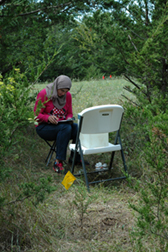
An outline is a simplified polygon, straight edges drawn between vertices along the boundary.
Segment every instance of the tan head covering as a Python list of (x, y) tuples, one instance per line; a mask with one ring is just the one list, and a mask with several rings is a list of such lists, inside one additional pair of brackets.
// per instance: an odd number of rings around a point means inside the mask
[(72, 85), (71, 80), (68, 76), (63, 75), (59, 75), (54, 81), (54, 82), (47, 85), (46, 88), (47, 97), (52, 100), (53, 103), (56, 108), (60, 109), (64, 107), (66, 102), (66, 94), (61, 97), (58, 97), (57, 92), (58, 89), (69, 89), (70, 91), (71, 85)]

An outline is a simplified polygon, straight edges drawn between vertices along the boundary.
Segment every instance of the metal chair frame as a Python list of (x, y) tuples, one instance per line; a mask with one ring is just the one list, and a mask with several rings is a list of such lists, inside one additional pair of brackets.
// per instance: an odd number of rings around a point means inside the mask
[[(79, 152), (81, 156), (82, 165), (83, 169), (83, 173), (85, 178), (86, 185), (89, 193), (90, 191), (89, 186), (90, 184), (99, 183), (107, 181), (111, 181), (125, 179), (127, 176), (127, 168), (123, 150), (122, 144), (120, 136), (120, 132), (121, 122), (120, 123), (119, 129), (116, 132), (115, 140), (113, 145), (114, 149), (113, 151), (112, 149), (110, 163), (108, 169), (109, 173), (110, 172), (113, 162), (115, 153), (116, 151), (120, 151), (114, 146), (118, 147), (118, 143), (120, 147), (121, 158), (122, 157), (123, 164), (125, 175), (120, 177), (115, 178), (111, 178), (100, 180), (89, 182), (88, 179), (87, 174), (97, 173), (101, 171), (95, 171), (87, 172), (86, 169), (84, 160), (83, 156), (83, 152), (81, 143), (80, 139), (80, 135), (83, 123), (83, 121), (84, 117), (82, 115), (78, 114), (79, 125), (78, 130), (75, 147), (74, 149), (71, 148), (72, 146), (70, 143), (70, 149), (74, 151), (74, 155), (71, 170), (71, 172), (74, 173), (75, 161), (76, 153)], [(76, 174), (73, 176), (79, 176), (82, 174), (80, 173)], [(106, 151), (104, 151), (104, 152), (108, 152)], [(121, 120), (122, 122), (122, 117)], [(102, 152), (103, 154), (103, 150)]]
[(45, 141), (48, 145), (50, 148), (49, 152), (45, 161), (46, 162), (46, 166), (48, 166), (48, 164), (49, 164), (51, 159), (54, 152), (56, 153), (56, 141), (55, 139), (51, 145), (50, 142), (46, 140)]

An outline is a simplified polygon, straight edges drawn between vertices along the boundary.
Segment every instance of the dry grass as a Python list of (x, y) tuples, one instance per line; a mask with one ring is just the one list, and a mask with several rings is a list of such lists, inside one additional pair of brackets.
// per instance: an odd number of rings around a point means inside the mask
[[(106, 184), (101, 184), (92, 186), (90, 195), (86, 190), (86, 186), (83, 187), (83, 178), (78, 178), (67, 192), (61, 183), (63, 176), (59, 176), (52, 171), (52, 163), (46, 168), (44, 161), (48, 151), (48, 147), (43, 140), (38, 137), (36, 133), (33, 125), (31, 125), (19, 144), (16, 144), (15, 149), (10, 165), (13, 170), (12, 176), (8, 178), (6, 182), (1, 189), (1, 193), (10, 201), (16, 198), (19, 193), (18, 183), (39, 180), (40, 177), (52, 176), (52, 183), (57, 189), (47, 197), (44, 202), (39, 204), (37, 208), (33, 205), (31, 200), (26, 199), (25, 201), (13, 204), (7, 209), (1, 211), (0, 251), (8, 251), (17, 252), (21, 251), (36, 252), (52, 252), (56, 251), (65, 252), (98, 252), (125, 251), (137, 251), (134, 243), (131, 239), (131, 233), (135, 226), (135, 218), (134, 213), (129, 206), (129, 201), (133, 202), (137, 202), (137, 196), (128, 186), (127, 181), (123, 181)], [(114, 80), (105, 80), (86, 82), (74, 82), (71, 92), (73, 97), (73, 105), (74, 115), (77, 119), (77, 113), (87, 107), (100, 104), (116, 103), (122, 104), (121, 92), (125, 94), (122, 88), (127, 83), (119, 78)], [(88, 206), (81, 222), (81, 209), (73, 202), (77, 201), (76, 197), (81, 188), (83, 193), (77, 202), (85, 204), (90, 197), (92, 200)], [(108, 162), (108, 155), (100, 154), (102, 155), (87, 156), (92, 168), (97, 161)], [(35, 87), (34, 91), (41, 90), (47, 84), (40, 84)], [(116, 157), (115, 165), (121, 168), (121, 164), (118, 157)], [(65, 168), (70, 169), (68, 163)]]
[[(133, 227), (134, 226), (133, 215), (128, 205), (128, 195), (122, 190), (118, 191), (114, 189), (109, 192), (102, 188), (100, 189), (96, 187), (92, 189), (91, 195), (87, 197), (97, 194), (97, 199), (88, 206), (87, 212), (84, 216), (82, 230), (80, 224), (80, 216), (77, 210), (73, 204), (73, 200), (75, 196), (76, 190), (78, 190), (78, 186), (73, 186), (68, 192), (60, 191), (60, 195), (56, 192), (47, 199), (45, 203), (41, 205), (39, 209), (40, 215), (44, 217), (43, 222), (43, 227), (47, 232), (47, 237), (53, 242), (49, 246), (46, 251), (94, 251), (130, 251), (131, 245), (129, 234)], [(39, 251), (39, 243), (36, 247), (35, 243), (32, 251)], [(133, 195), (130, 191), (131, 198)], [(45, 243), (42, 238), (42, 243)]]

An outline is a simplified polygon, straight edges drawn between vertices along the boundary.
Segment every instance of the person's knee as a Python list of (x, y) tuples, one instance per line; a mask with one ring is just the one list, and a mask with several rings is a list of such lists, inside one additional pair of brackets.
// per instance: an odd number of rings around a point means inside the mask
[(67, 123), (67, 125), (66, 123), (63, 129), (64, 131), (65, 132), (68, 134), (71, 134), (72, 129), (71, 125)]

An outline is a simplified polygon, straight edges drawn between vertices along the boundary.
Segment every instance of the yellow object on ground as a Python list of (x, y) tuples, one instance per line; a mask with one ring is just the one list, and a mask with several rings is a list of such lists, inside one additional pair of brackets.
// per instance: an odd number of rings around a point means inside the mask
[(69, 188), (73, 183), (76, 179), (73, 174), (69, 171), (68, 171), (64, 178), (62, 182), (62, 186), (63, 184), (67, 191)]

